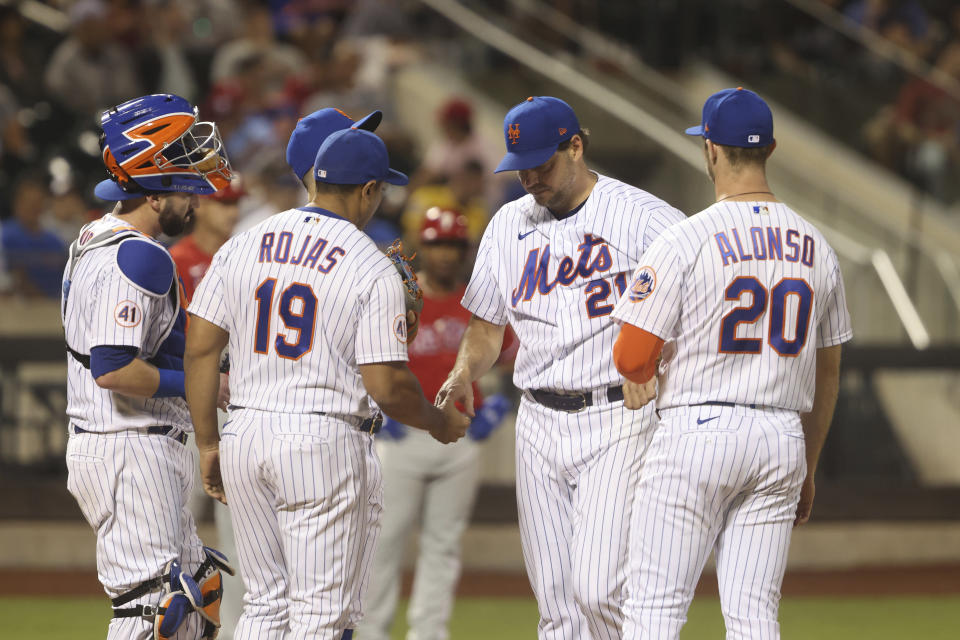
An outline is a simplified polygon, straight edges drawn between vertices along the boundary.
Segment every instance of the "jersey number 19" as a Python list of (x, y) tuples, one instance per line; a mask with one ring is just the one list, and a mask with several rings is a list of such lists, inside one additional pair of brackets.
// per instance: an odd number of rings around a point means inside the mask
[[(293, 283), (286, 287), (280, 295), (278, 310), (281, 321), (286, 329), (286, 333), (277, 333), (274, 342), (276, 353), (286, 359), (297, 360), (311, 350), (316, 318), (317, 298), (310, 286), (302, 283)], [(268, 355), (274, 293), (277, 283), (276, 278), (267, 278), (256, 288), (257, 313), (254, 352), (264, 355)], [(291, 341), (292, 332), (295, 332), (295, 340)]]

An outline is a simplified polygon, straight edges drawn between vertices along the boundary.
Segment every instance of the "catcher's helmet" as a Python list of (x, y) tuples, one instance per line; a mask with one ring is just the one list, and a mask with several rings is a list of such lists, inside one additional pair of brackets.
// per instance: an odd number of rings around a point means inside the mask
[(451, 242), (468, 243), (468, 224), (465, 216), (458, 211), (436, 207), (431, 207), (426, 213), (420, 231), (420, 243), (425, 244), (444, 242)]
[(101, 141), (102, 157), (111, 179), (98, 183), (95, 194), (105, 200), (123, 200), (158, 192), (213, 193), (229, 184), (232, 172), (219, 132), (213, 122), (198, 122), (198, 109), (181, 97), (170, 94), (156, 94), (134, 99), (107, 110), (101, 115)]
[(235, 204), (248, 193), (245, 191), (242, 179), (239, 174), (234, 174), (233, 179), (225, 187), (210, 195), (206, 198), (228, 204)]

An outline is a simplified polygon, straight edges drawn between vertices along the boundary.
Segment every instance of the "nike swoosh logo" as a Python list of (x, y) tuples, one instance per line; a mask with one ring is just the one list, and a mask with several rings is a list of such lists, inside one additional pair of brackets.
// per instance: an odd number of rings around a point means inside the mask
[(522, 240), (528, 236), (536, 231), (536, 229), (534, 229), (522, 234), (518, 232), (518, 240)]
[(697, 422), (698, 425), (701, 425), (705, 423), (719, 418), (721, 416), (715, 416), (710, 418), (704, 419), (698, 419)]

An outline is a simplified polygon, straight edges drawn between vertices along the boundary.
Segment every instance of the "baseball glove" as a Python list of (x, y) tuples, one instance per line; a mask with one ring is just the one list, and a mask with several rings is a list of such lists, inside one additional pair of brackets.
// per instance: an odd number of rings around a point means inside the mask
[(413, 311), (419, 315), (423, 307), (423, 293), (418, 281), (417, 276), (412, 267), (411, 262), (415, 255), (408, 257), (403, 253), (403, 248), (401, 240), (395, 240), (387, 249), (386, 254), (391, 260), (399, 273), (403, 282), (405, 294), (406, 311)]

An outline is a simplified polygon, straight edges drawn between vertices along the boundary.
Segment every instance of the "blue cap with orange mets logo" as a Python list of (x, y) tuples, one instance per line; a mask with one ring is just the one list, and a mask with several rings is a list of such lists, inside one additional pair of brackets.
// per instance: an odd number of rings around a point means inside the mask
[(577, 117), (570, 105), (558, 98), (546, 96), (537, 96), (528, 98), (508, 111), (504, 120), (504, 136), (507, 153), (495, 170), (495, 173), (507, 171), (531, 169), (545, 163), (556, 151), (559, 145), (580, 132), (580, 126)]

